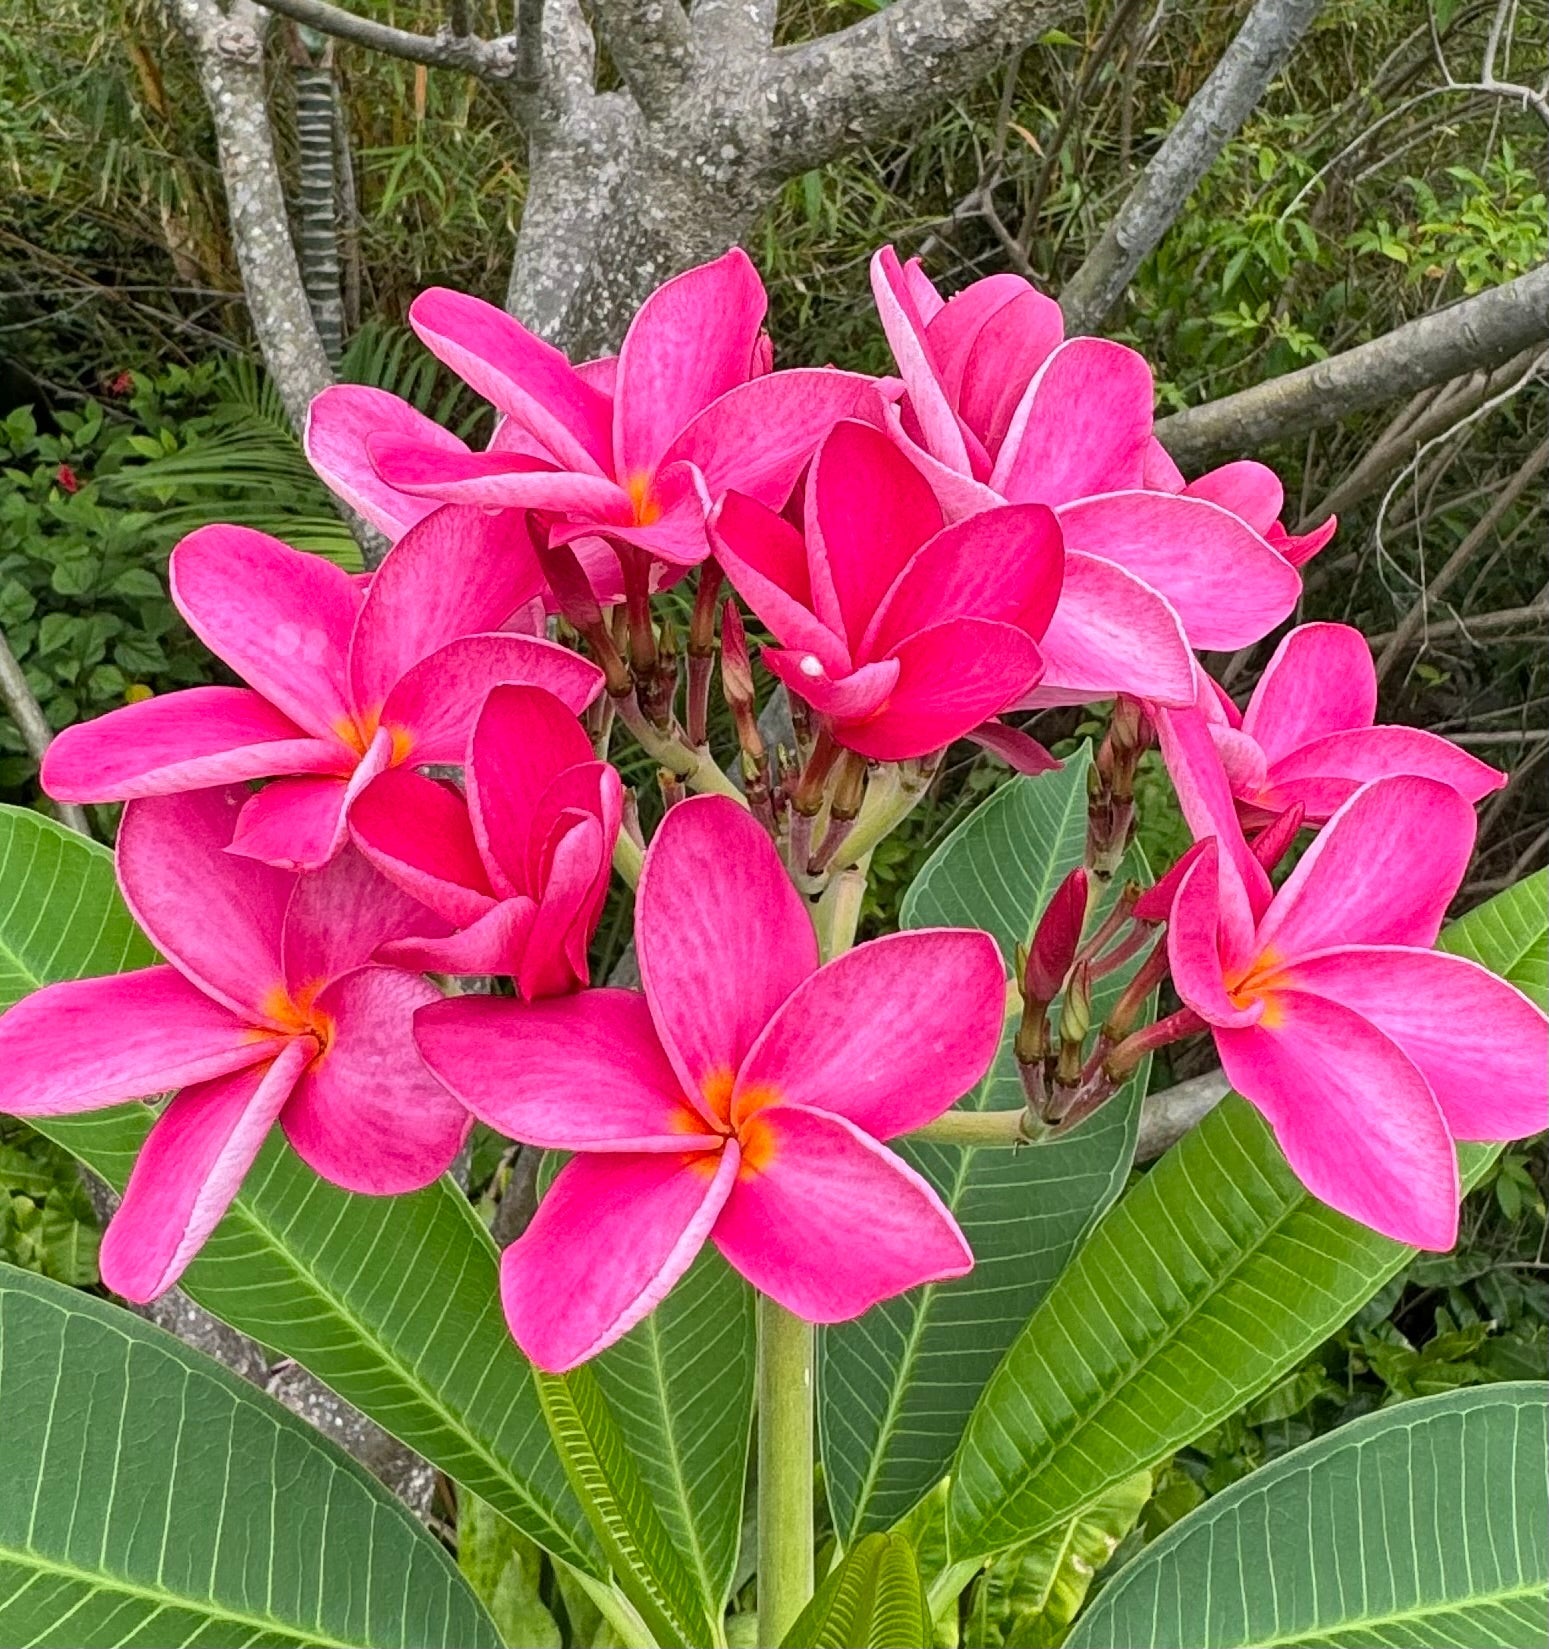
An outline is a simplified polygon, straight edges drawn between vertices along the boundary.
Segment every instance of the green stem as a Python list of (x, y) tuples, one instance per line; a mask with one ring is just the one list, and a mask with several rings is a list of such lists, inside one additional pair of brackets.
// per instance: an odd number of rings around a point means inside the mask
[(910, 1133), (907, 1138), (923, 1142), (972, 1146), (1019, 1146), (1038, 1142), (1036, 1126), (1025, 1109), (988, 1111), (950, 1110)]
[(640, 708), (632, 689), (629, 694), (617, 697), (613, 700), (616, 715), (628, 728), (636, 740), (657, 763), (682, 779), (688, 788), (697, 792), (721, 794), (746, 806), (743, 795), (717, 765), (707, 750), (696, 751), (677, 738), (654, 727)]
[(765, 1295), (758, 1296), (758, 1602), (759, 1642), (777, 1649), (812, 1595), (814, 1585), (813, 1418), (813, 1327)]

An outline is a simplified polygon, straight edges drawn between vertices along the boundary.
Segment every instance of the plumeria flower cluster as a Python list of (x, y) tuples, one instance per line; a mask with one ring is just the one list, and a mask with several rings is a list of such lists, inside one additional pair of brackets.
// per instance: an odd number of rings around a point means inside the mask
[[(886, 1142), (932, 1123), (982, 1080), (1001, 1045), (1009, 961), (977, 930), (917, 930), (852, 945), (869, 854), (926, 790), (949, 744), (972, 738), (1029, 775), (1058, 764), (1009, 716), (1042, 706), (1114, 701), (1090, 796), (1088, 852), (1011, 964), (1028, 1139), (1089, 1117), (1154, 1046), (1205, 1031), (1314, 1194), (1389, 1235), (1436, 1248), (1453, 1241), (1458, 1191), (1454, 1139), (1512, 1139), (1544, 1126), (1545, 1016), (1501, 980), (1431, 948), (1473, 847), (1473, 804), (1503, 777), (1434, 735), (1380, 725), (1367, 643), (1341, 625), (1291, 631), (1243, 710), (1202, 671), (1197, 652), (1256, 644), (1293, 612), (1303, 565), (1335, 529), (1288, 533), (1279, 479), (1251, 460), (1187, 481), (1154, 437), (1150, 369), (1133, 349), (1063, 334), (1058, 306), (1019, 277), (997, 274), (944, 301), (919, 268), (880, 250), (873, 285), (897, 377), (775, 367), (759, 277), (740, 251), (670, 280), (641, 307), (616, 357), (575, 364), (500, 310), (454, 291), (423, 293), (409, 319), (426, 346), (493, 409), (491, 437), (476, 450), (385, 391), (341, 385), (313, 403), (306, 448), (319, 475), (394, 542), (377, 571), (357, 576), (242, 527), (207, 527), (173, 552), (171, 594), (189, 625), (242, 682), (153, 697), (62, 733), (45, 757), (42, 783), (60, 801), (124, 803), (116, 862), (125, 900), (167, 960), (139, 973), (49, 985), (0, 1018), (0, 1109), (45, 1117), (166, 1093), (102, 1250), (105, 1281), (135, 1301), (171, 1287), (215, 1227), (273, 1128), (316, 1173), (357, 1194), (397, 1195), (445, 1173), (476, 1118), (525, 1146), (571, 1154), (501, 1268), (504, 1308), (516, 1341), (544, 1369), (574, 1368), (641, 1321), (710, 1242), (755, 1288), (810, 1322), (840, 1322), (903, 1290), (964, 1275), (974, 1258), (940, 1197)], [(1133, 835), (1136, 768), (1157, 739), (1198, 843), (1160, 883), (1092, 916)], [(589, 954), (615, 871), (636, 887), (637, 990), (593, 983)], [(608, 750), (620, 723), (659, 766), (664, 814), (649, 844)], [(760, 658), (789, 696), (792, 729), (773, 736), (760, 723), (743, 607), (771, 638)], [(707, 748), (715, 655), (740, 750), (733, 780)], [(1103, 1025), (1091, 1025), (1093, 982), (1126, 967), (1133, 975)], [(685, 645), (662, 592), (695, 578)], [(1150, 994), (1169, 975), (1182, 1009), (1142, 1025)], [(1322, 828), (1277, 889), (1270, 873), (1310, 827)], [(497, 994), (448, 994), (458, 976), (507, 979)]]

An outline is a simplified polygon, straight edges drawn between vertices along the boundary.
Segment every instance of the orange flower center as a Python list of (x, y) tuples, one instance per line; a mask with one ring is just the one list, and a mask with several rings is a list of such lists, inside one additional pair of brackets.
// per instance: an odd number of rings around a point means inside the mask
[[(313, 1067), (323, 1059), (331, 1047), (336, 1028), (333, 1017), (316, 1006), (315, 1000), (325, 982), (320, 979), (309, 982), (294, 992), (289, 992), (283, 984), (276, 984), (265, 994), (260, 1004), (262, 1014), (273, 1026), (292, 1036), (310, 1035), (318, 1042), (318, 1050), (312, 1062)], [(255, 1027), (254, 1036), (263, 1036), (270, 1033)]]
[(1233, 980), (1227, 979), (1227, 993), (1233, 1005), (1241, 1009), (1249, 1007), (1255, 1002), (1263, 1002), (1263, 1013), (1258, 1023), (1271, 1030), (1283, 1021), (1284, 1009), (1276, 988), (1284, 966), (1283, 959), (1273, 947), (1268, 947)]
[[(342, 717), (332, 725), (334, 733), (358, 758), (364, 757), (381, 725), (379, 707), (363, 714), (360, 718)], [(389, 766), (402, 765), (412, 747), (412, 734), (403, 727), (391, 728), (392, 748)]]
[(636, 525), (645, 526), (653, 524), (659, 520), (662, 512), (660, 503), (651, 495), (651, 475), (636, 472), (624, 481), (624, 489), (632, 505)]
[[(777, 1151), (776, 1133), (759, 1113), (782, 1099), (779, 1091), (769, 1084), (754, 1084), (743, 1091), (733, 1104), (734, 1073), (723, 1069), (711, 1073), (702, 1084), (702, 1099), (715, 1121), (708, 1123), (699, 1110), (685, 1101), (672, 1123), (674, 1130), (686, 1133), (720, 1132), (724, 1139), (736, 1138), (742, 1155), (738, 1178), (748, 1179), (766, 1167)], [(714, 1146), (687, 1159), (691, 1165), (713, 1174), (721, 1151)]]

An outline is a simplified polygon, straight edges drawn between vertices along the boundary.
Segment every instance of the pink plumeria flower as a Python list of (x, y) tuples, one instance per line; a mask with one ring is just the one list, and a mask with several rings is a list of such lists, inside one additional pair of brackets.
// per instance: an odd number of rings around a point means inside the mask
[(769, 372), (768, 343), (761, 330), (768, 298), (747, 255), (736, 250), (669, 280), (646, 300), (628, 329), (618, 358), (577, 367), (503, 311), (474, 297), (438, 288), (425, 292), (411, 305), (410, 322), (430, 351), (494, 405), (503, 418), (486, 452), (474, 452), (408, 408), (392, 410), (351, 390), (329, 389), (313, 403), (307, 449), (324, 480), (390, 530), (413, 512), (398, 499), (435, 499), (553, 513), (559, 539), (607, 543), (679, 567), (697, 564), (707, 553), (703, 516), (712, 500), (731, 485), (779, 508), (820, 436), (838, 418), (882, 407), (873, 379), (829, 368)]
[(179, 1089), (152, 1127), (102, 1245), (100, 1266), (107, 1286), (131, 1300), (146, 1301), (172, 1286), (221, 1218), (277, 1119), (296, 1153), (319, 1175), (353, 1192), (391, 1195), (420, 1188), (445, 1171), (460, 1148), (471, 1120), (422, 1067), (411, 1040), (411, 1015), (440, 994), (417, 974), (369, 963), (382, 941), (411, 930), (426, 915), (352, 851), (304, 878), (227, 852), (246, 792), (233, 786), (130, 802), (123, 815), (117, 849), (119, 883), (134, 915), (169, 963), (123, 974), (51, 984), (0, 1016), (0, 1109), (24, 1117), (66, 1115)]
[(527, 1000), (566, 993), (589, 982), (587, 950), (605, 901), (622, 812), (622, 787), (616, 770), (598, 759), (574, 715), (552, 695), (533, 687), (503, 686), (492, 690), (474, 726), (465, 765), (467, 802), (449, 786), (400, 767), (380, 776), (357, 798), (350, 818), (353, 840), (381, 872), (456, 929), (450, 936), (401, 938), (383, 946), (382, 959), (437, 973), (511, 975)]
[(1054, 516), (1040, 505), (1001, 506), (949, 526), (929, 484), (882, 432), (864, 423), (843, 420), (825, 439), (809, 469), (804, 509), (805, 537), (774, 511), (733, 491), (722, 500), (710, 524), (716, 555), (729, 580), (782, 644), (762, 651), (766, 667), (818, 712), (839, 742), (875, 760), (899, 760), (928, 754), (973, 731), (1027, 694), (1044, 670), (1042, 643), (1059, 599), (1064, 559)]
[(346, 841), (348, 806), (369, 781), (388, 768), (461, 762), (473, 718), (491, 685), (509, 681), (541, 686), (578, 712), (603, 688), (602, 673), (580, 656), (534, 635), (509, 633), (501, 627), (526, 610), (543, 582), (525, 525), (517, 515), (495, 519), (476, 509), (449, 508), (425, 518), (389, 554), (367, 586), (323, 559), (246, 528), (222, 525), (199, 530), (178, 544), (169, 566), (172, 598), (198, 637), (250, 686), (195, 688), (145, 700), (61, 732), (44, 756), (43, 789), (59, 801), (115, 801), (284, 774), (246, 801), (232, 850), (290, 869), (314, 868), (331, 858)]
[(516, 1342), (539, 1367), (561, 1372), (595, 1355), (641, 1320), (669, 1291), (707, 1239), (756, 1287), (810, 1322), (843, 1321), (908, 1288), (966, 1274), (973, 1258), (952, 1217), (924, 1179), (879, 1143), (930, 1121), (984, 1076), (999, 1043), (1004, 999), (1003, 963), (991, 937), (967, 930), (910, 931), (865, 944), (820, 968), (813, 927), (766, 834), (738, 804), (709, 796), (670, 809), (647, 853), (635, 910), (642, 993), (607, 988), (529, 1006), (486, 998), (439, 1003), (416, 1017), (416, 1036), (430, 1068), (478, 1115), (522, 1142), (577, 1153), (558, 1175), (527, 1231), (502, 1257), (502, 1300)]
[(1047, 670), (1029, 704), (1079, 703), (1119, 691), (1159, 704), (1186, 705), (1194, 694), (1188, 648), (1235, 649), (1259, 639), (1292, 612), (1302, 584), (1293, 566), (1248, 521), (1212, 498), (1156, 489), (1150, 477), (1154, 390), (1150, 368), (1138, 352), (1104, 339), (1060, 340), (1057, 306), (1014, 277), (991, 277), (944, 304), (917, 266), (904, 267), (886, 246), (873, 259), (871, 284), (908, 399), (887, 414), (889, 432), (930, 481), (950, 519), (958, 519), (1003, 502), (1046, 504), (1059, 518), (1067, 554), (1065, 593), (1044, 644)]
[(1341, 806), (1277, 893), (1226, 838), (1199, 853), (1180, 881), (1167, 928), (1172, 980), (1181, 998), (1209, 1027), (1229, 1080), (1267, 1119), (1294, 1171), (1314, 1196), (1395, 1240), (1426, 1249), (1450, 1249), (1457, 1232), (1459, 1181), (1454, 1140), (1505, 1141), (1537, 1133), (1548, 1124), (1549, 1021), (1523, 994), (1476, 963), (1430, 949), (1468, 866), (1476, 831), (1472, 808), (1454, 788), (1426, 777), (1379, 778), (1359, 789)]
[(1282, 640), (1243, 711), (1201, 670), (1197, 710), (1204, 718), (1246, 825), (1265, 825), (1299, 803), (1309, 824), (1325, 822), (1362, 783), (1385, 776), (1414, 773), (1451, 785), (1470, 804), (1506, 784), (1506, 776), (1435, 733), (1397, 725), (1373, 726), (1379, 688), (1368, 642), (1357, 630), (1343, 625), (1318, 622), (1294, 629)]

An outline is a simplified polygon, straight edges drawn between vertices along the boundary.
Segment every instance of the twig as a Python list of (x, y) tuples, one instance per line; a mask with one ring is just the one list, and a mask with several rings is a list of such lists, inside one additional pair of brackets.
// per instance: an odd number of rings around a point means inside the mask
[[(0, 696), (20, 733), (28, 753), (40, 762), (53, 736), (52, 731), (13, 651), (6, 636), (0, 631)], [(72, 830), (89, 837), (92, 833), (84, 809), (74, 803), (54, 802), (60, 821)]]
[(489, 81), (509, 80), (515, 67), (514, 41), (508, 36), (491, 42), (444, 26), (433, 37), (383, 24), (322, 0), (259, 0), (268, 9), (318, 31), (391, 56), (431, 66), (462, 70)]

